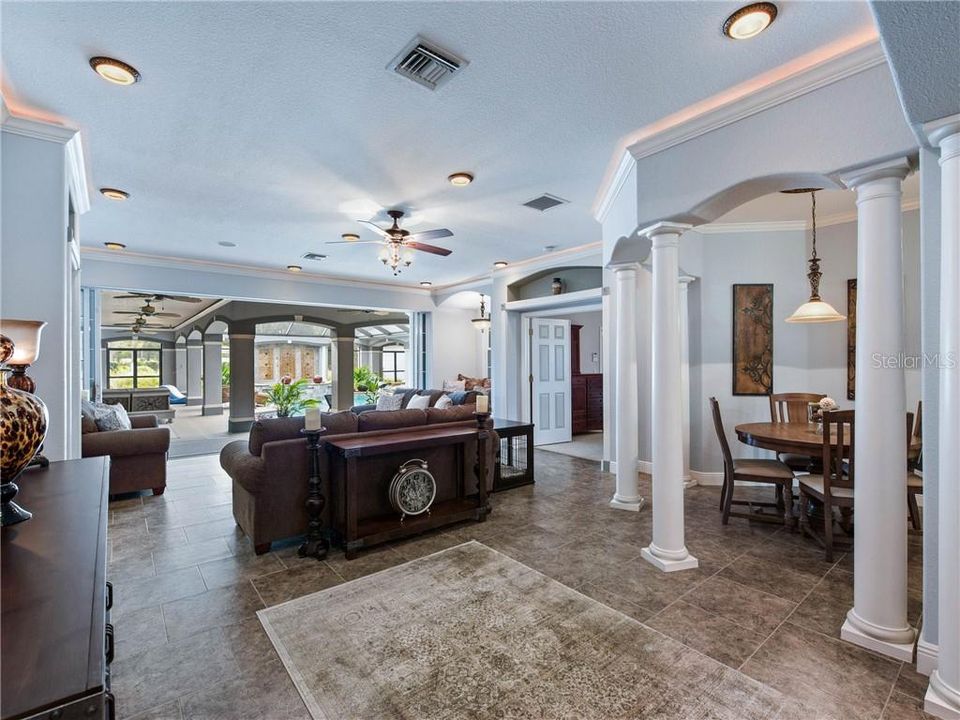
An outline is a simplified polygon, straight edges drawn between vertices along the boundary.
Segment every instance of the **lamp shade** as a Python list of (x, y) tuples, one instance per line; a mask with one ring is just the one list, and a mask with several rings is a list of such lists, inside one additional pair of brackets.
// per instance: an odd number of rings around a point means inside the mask
[(846, 317), (838, 313), (830, 304), (818, 299), (809, 301), (801, 305), (790, 317), (786, 318), (786, 322), (795, 323), (823, 323), (843, 321)]
[(39, 355), (41, 332), (47, 323), (43, 321), (8, 319), (0, 319), (0, 333), (10, 338), (15, 344), (14, 354), (5, 362), (9, 365), (32, 365), (37, 359)]

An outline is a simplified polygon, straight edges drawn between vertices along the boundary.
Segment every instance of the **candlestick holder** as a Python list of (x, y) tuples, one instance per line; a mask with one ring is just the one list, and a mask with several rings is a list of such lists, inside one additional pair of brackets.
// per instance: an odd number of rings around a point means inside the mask
[(319, 438), (326, 428), (320, 428), (315, 430), (304, 429), (300, 431), (307, 437), (307, 450), (310, 455), (310, 473), (308, 483), (308, 493), (305, 506), (308, 517), (308, 526), (306, 539), (298, 549), (298, 556), (303, 557), (313, 557), (320, 561), (328, 555), (329, 544), (324, 534), (321, 516), (326, 502), (321, 490), (320, 463), (319, 455), (320, 449)]

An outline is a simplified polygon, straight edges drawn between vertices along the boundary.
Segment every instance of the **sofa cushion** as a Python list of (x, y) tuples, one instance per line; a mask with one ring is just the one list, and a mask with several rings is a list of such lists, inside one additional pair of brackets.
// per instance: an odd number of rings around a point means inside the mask
[(426, 411), (418, 409), (371, 412), (364, 413), (358, 417), (358, 432), (364, 432), (420, 426), (426, 425), (427, 420)]
[(401, 409), (406, 409), (411, 398), (419, 394), (419, 390), (415, 388), (399, 388), (394, 391), (395, 395), (399, 394), (403, 397)]
[(420, 396), (429, 396), (429, 403), (428, 407), (433, 407), (436, 403), (445, 393), (442, 389), (426, 389), (418, 391)]
[(425, 410), (430, 407), (430, 401), (431, 399), (429, 395), (420, 394), (411, 398), (407, 405), (407, 409), (420, 409)]
[(474, 419), (475, 405), (457, 405), (446, 408), (430, 408), (426, 411), (427, 415), (427, 423), (430, 424), (457, 422)]
[(466, 376), (462, 374), (458, 374), (458, 380), (465, 381), (465, 389), (469, 391), (470, 390), (485, 388), (491, 388), (491, 383), (490, 378), (477, 378)]
[[(269, 418), (256, 421), (251, 428), (248, 441), (249, 452), (253, 455), (261, 456), (263, 445), (270, 442), (292, 439), (303, 437), (300, 431), (304, 428), (304, 418), (300, 416), (290, 417)], [(336, 413), (321, 413), (321, 425), (327, 430), (324, 434), (336, 434), (356, 432), (357, 428), (357, 416), (348, 410)]]
[(86, 400), (81, 401), (81, 431), (83, 435), (92, 432), (97, 432), (99, 429), (96, 422), (96, 409), (94, 403)]

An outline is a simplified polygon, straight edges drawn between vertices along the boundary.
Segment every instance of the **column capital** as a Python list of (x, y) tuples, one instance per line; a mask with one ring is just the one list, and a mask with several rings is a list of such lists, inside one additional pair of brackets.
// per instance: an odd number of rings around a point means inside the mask
[(639, 262), (615, 262), (607, 265), (607, 268), (616, 274), (619, 274), (631, 271), (635, 272), (639, 270), (641, 266)]
[(639, 235), (649, 238), (653, 240), (664, 235), (673, 235), (678, 236), (691, 229), (693, 225), (685, 223), (681, 223), (669, 221), (661, 221), (637, 231)]
[(841, 181), (848, 189), (853, 189), (877, 180), (891, 178), (902, 180), (911, 172), (912, 168), (907, 158), (903, 157), (849, 170), (840, 174)]
[(960, 113), (926, 123), (922, 127), (922, 131), (932, 146), (944, 149), (942, 144), (944, 140), (953, 135), (960, 135)]

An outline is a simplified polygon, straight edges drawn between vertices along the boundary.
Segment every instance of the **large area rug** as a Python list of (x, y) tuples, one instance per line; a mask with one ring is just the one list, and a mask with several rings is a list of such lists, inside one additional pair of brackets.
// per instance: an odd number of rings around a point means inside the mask
[(258, 612), (259, 617), (311, 714), (316, 720), (410, 718), (684, 718), (738, 719), (814, 717), (780, 693), (681, 644), (475, 541)]

